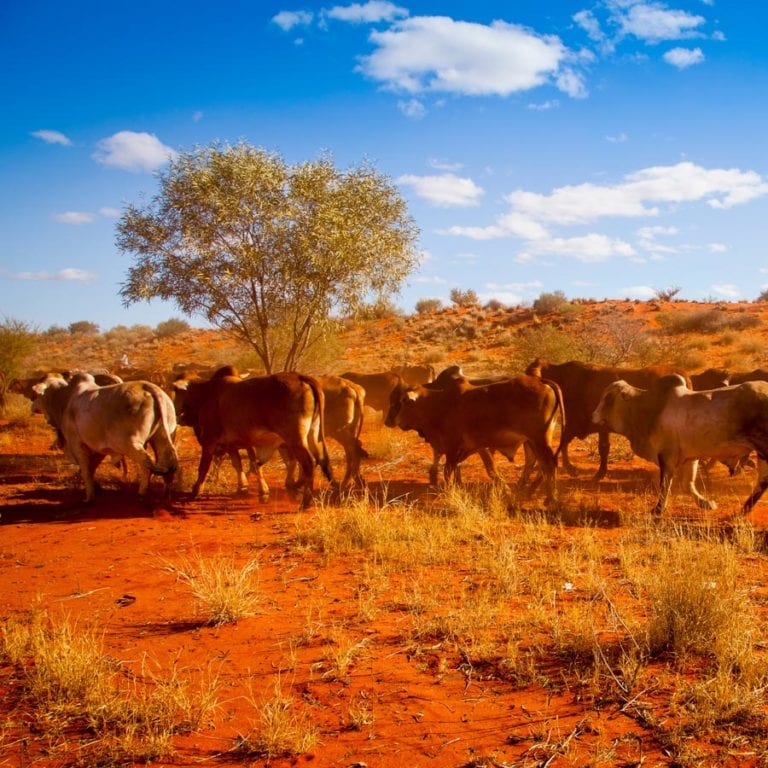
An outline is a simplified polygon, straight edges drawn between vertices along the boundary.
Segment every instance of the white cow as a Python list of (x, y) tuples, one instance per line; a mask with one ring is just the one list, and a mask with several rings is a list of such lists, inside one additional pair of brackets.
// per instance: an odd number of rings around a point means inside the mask
[[(34, 407), (43, 413), (57, 432), (61, 446), (69, 458), (80, 467), (85, 485), (85, 502), (93, 501), (95, 491), (94, 473), (105, 456), (125, 456), (139, 465), (139, 495), (147, 494), (152, 473), (162, 475), (166, 481), (166, 494), (179, 463), (173, 439), (176, 428), (176, 416), (172, 400), (159, 386), (145, 381), (134, 381), (98, 387), (92, 375), (79, 372), (68, 382), (58, 376), (49, 376), (33, 387), (37, 397)], [(146, 450), (147, 444), (153, 448), (155, 458)]]
[(666, 505), (673, 478), (678, 474), (687, 489), (704, 509), (716, 509), (716, 504), (699, 493), (695, 487), (699, 458), (711, 458), (727, 462), (754, 450), (758, 453), (758, 475), (755, 488), (742, 507), (742, 513), (747, 514), (760, 498), (768, 486), (768, 382), (754, 382), (702, 391), (690, 391), (680, 375), (663, 376), (650, 390), (639, 389), (621, 380), (607, 386), (593, 415), (594, 422), (628, 438), (635, 454), (658, 465), (660, 470), (660, 495), (652, 512), (661, 515)]

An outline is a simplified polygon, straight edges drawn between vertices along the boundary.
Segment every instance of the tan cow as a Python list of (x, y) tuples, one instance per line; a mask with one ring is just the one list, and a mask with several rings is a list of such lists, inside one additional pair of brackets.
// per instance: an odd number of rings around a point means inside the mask
[(665, 509), (673, 479), (679, 477), (687, 492), (694, 496), (700, 506), (706, 509), (716, 509), (716, 504), (699, 493), (695, 486), (699, 459), (708, 458), (729, 462), (752, 450), (758, 453), (758, 476), (755, 490), (742, 506), (742, 513), (748, 513), (768, 486), (768, 382), (751, 382), (712, 390), (692, 391), (683, 377), (675, 375), (661, 378), (648, 389), (640, 389), (622, 380), (609, 384), (593, 414), (594, 423), (628, 437), (634, 452), (639, 456), (658, 465), (660, 473), (660, 493), (653, 512), (660, 515)]
[[(173, 439), (176, 427), (176, 417), (172, 401), (161, 388), (149, 382), (130, 382), (99, 386), (91, 374), (77, 373), (68, 382), (58, 375), (50, 376), (33, 387), (37, 397), (33, 406), (43, 413), (56, 430), (65, 454), (79, 466), (85, 486), (85, 502), (93, 501), (95, 493), (95, 471), (105, 456), (130, 458), (140, 467), (139, 495), (144, 496), (148, 492), (151, 474), (164, 476), (167, 494), (178, 465), (178, 459)], [(154, 449), (154, 457), (145, 449), (148, 444)]]
[(563, 468), (570, 474), (576, 474), (576, 469), (569, 459), (568, 450), (569, 443), (575, 438), (583, 439), (593, 433), (598, 432), (599, 466), (594, 479), (599, 480), (606, 476), (610, 447), (609, 430), (592, 422), (592, 415), (606, 386), (622, 378), (635, 386), (646, 388), (661, 377), (670, 374), (680, 374), (688, 381), (686, 372), (674, 366), (660, 365), (634, 369), (600, 366), (579, 361), (571, 361), (560, 364), (553, 364), (539, 357), (528, 366), (526, 373), (556, 382), (561, 389), (568, 420), (561, 436)]
[(391, 371), (400, 377), (406, 386), (412, 387), (422, 385), (430, 382), (435, 379), (435, 370), (433, 366), (429, 364), (418, 364), (412, 365), (402, 364), (404, 365), (393, 366)]
[[(296, 373), (282, 373), (241, 380), (232, 367), (228, 366), (219, 371), (208, 381), (182, 381), (175, 385), (175, 401), (180, 424), (192, 427), (202, 449), (197, 478), (192, 491), (193, 498), (201, 493), (214, 456), (223, 451), (228, 452), (238, 473), (238, 491), (246, 490), (248, 484), (237, 449), (255, 448), (262, 464), (283, 443), (288, 453), (300, 465), (303, 490), (301, 506), (310, 506), (313, 501), (315, 463), (319, 465), (330, 482), (332, 477), (324, 435), (324, 396), (320, 385), (314, 378)], [(269, 490), (261, 477), (263, 494)]]
[(558, 412), (564, 420), (562, 400), (558, 388), (532, 376), (522, 375), (498, 383), (475, 387), (460, 385), (451, 389), (406, 388), (401, 385), (393, 393), (387, 423), (405, 430), (414, 430), (429, 443), (433, 451), (446, 456), (444, 474), (446, 482), (454, 480), (459, 463), (481, 449), (497, 449), (510, 459), (523, 441), (528, 442), (542, 469), (547, 503), (555, 503), (556, 454), (551, 445)]

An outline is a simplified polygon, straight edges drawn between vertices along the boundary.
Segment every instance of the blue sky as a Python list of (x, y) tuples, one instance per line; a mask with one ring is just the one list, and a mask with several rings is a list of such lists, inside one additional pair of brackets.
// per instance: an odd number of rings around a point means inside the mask
[(563, 2), (365, 2), (361, 3), (271, 2), (102, 2), (6, 4), (0, 10), (0, 56), (4, 110), (0, 135), (0, 314), (45, 327), (91, 319), (105, 330), (117, 324), (154, 324), (180, 313), (174, 305), (156, 302), (124, 308), (117, 293), (131, 260), (114, 247), (116, 219), (125, 205), (149, 200), (157, 191), (156, 175), (174, 152), (210, 142), (245, 140), (299, 162), (329, 151), (340, 167), (369, 160), (398, 183), (421, 230), (422, 263), (397, 300), (409, 312), (420, 297), (447, 298), (454, 286), (511, 303), (530, 302), (543, 292), (562, 290), (568, 297), (650, 298), (657, 290), (680, 286), (680, 299), (753, 300), (768, 284), (768, 82), (768, 4), (718, 0), (610, 0)]

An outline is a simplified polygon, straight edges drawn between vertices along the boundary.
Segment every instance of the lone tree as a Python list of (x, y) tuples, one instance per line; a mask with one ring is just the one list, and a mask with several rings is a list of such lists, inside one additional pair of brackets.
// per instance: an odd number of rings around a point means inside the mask
[(156, 298), (173, 300), (186, 315), (199, 314), (254, 349), (268, 374), (277, 370), (295, 370), (310, 347), (321, 342), (334, 314), (353, 314), (374, 297), (381, 299), (393, 294), (419, 261), (415, 245), (418, 231), (401, 196), (390, 180), (366, 163), (341, 171), (327, 157), (290, 166), (279, 155), (242, 143), (233, 146), (216, 144), (179, 154), (159, 177), (160, 191), (145, 208), (129, 206), (118, 223), (117, 246), (135, 259), (120, 292), (125, 304)]

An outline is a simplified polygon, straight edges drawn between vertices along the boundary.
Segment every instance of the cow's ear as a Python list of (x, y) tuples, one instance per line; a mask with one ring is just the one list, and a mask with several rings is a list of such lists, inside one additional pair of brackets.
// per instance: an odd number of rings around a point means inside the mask
[(418, 393), (414, 391), (410, 391), (406, 392), (406, 398), (411, 401), (414, 402), (418, 400)]
[(189, 380), (182, 379), (177, 381), (173, 382), (173, 389), (177, 391), (188, 391)]

